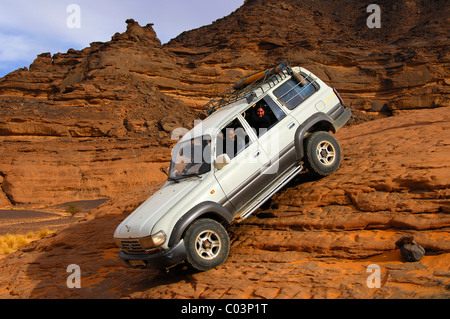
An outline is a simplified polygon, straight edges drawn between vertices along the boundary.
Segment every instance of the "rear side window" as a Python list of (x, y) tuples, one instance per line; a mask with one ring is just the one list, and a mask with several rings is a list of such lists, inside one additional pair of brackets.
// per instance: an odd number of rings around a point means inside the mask
[(316, 87), (308, 78), (304, 78), (303, 81), (299, 82), (293, 78), (291, 79), (275, 90), (274, 89), (274, 94), (287, 108), (291, 110), (295, 108), (310, 96), (316, 91)]
[(266, 96), (244, 112), (242, 115), (246, 120), (255, 132), (258, 137), (265, 133), (286, 116), (286, 115), (276, 103), (268, 96)]

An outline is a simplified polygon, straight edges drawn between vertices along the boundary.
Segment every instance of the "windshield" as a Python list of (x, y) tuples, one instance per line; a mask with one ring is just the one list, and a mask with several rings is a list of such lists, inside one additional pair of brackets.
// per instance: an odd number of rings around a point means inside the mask
[(209, 172), (211, 168), (211, 139), (209, 135), (206, 135), (176, 144), (173, 150), (171, 164), (169, 170), (169, 179), (176, 180), (180, 179), (184, 177), (200, 175)]

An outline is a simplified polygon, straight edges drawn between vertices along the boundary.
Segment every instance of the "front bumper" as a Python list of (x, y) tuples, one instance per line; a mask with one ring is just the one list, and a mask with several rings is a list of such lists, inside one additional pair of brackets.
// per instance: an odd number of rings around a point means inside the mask
[(185, 260), (186, 258), (186, 252), (184, 242), (182, 239), (179, 243), (167, 250), (161, 251), (156, 253), (143, 255), (134, 255), (128, 254), (121, 250), (119, 252), (119, 257), (125, 261), (129, 265), (133, 267), (142, 268), (148, 268), (163, 269), (168, 268), (177, 264)]

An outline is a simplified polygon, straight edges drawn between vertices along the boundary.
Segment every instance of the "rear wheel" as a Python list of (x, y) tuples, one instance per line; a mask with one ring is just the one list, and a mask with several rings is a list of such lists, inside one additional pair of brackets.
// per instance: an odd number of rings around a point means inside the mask
[(194, 268), (201, 271), (205, 271), (216, 267), (224, 263), (228, 256), (229, 250), (229, 238), (226, 230), (221, 224), (211, 219), (201, 219), (194, 222), (188, 229), (184, 238), (188, 263)]
[(341, 160), (341, 150), (339, 144), (333, 135), (327, 132), (319, 131), (308, 135), (305, 141), (305, 165), (311, 174), (317, 176), (326, 176), (336, 171), (339, 167)]

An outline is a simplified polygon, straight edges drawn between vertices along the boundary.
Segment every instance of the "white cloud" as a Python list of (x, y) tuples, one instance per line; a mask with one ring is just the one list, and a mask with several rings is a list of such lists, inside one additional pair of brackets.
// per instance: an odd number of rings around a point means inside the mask
[[(182, 32), (208, 24), (231, 13), (243, 4), (244, 0), (172, 0), (168, 1), (154, 0), (98, 0), (94, 1), (86, 0), (2, 0), (0, 4), (0, 77), (11, 71), (23, 66), (24, 61), (29, 61), (26, 66), (32, 63), (37, 54), (44, 52), (65, 52), (70, 48), (81, 49), (96, 41), (107, 42), (117, 32), (124, 32), (126, 28), (125, 20), (131, 17), (142, 25), (152, 23), (159, 39), (164, 43), (175, 37)], [(81, 20), (80, 28), (68, 28), (67, 19), (72, 12), (67, 12), (67, 7), (71, 4), (77, 4), (81, 10), (80, 16)], [(18, 67), (15, 62), (19, 63)]]
[(25, 37), (20, 35), (17, 36), (5, 34), (0, 34), (0, 61), (12, 61), (20, 59), (23, 59), (28, 57), (30, 53), (30, 49), (29, 44)]
[[(5, 34), (0, 32), (0, 77), (18, 68), (27, 67), (31, 64), (38, 54), (50, 51), (50, 48), (43, 43), (36, 42), (36, 39), (25, 34), (14, 35), (10, 34)], [(56, 48), (52, 49), (56, 52)]]

